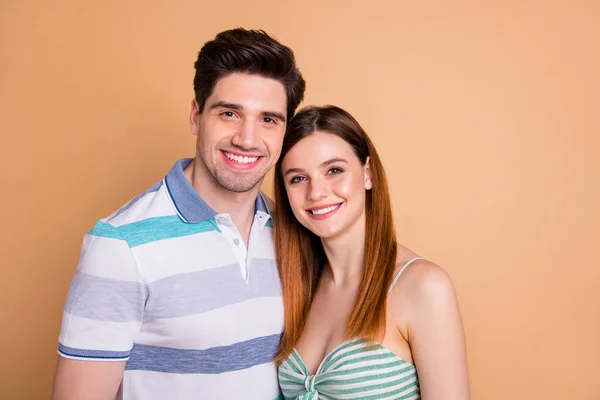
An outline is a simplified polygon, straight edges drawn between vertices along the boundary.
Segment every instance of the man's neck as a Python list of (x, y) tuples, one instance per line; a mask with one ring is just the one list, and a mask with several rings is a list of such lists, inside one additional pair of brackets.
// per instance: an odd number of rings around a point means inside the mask
[(247, 246), (252, 223), (254, 219), (256, 199), (260, 190), (260, 184), (251, 190), (246, 192), (233, 192), (226, 189), (209, 177), (205, 169), (194, 159), (184, 171), (185, 174), (194, 189), (208, 206), (218, 213), (228, 213), (231, 217), (233, 222), (237, 227)]

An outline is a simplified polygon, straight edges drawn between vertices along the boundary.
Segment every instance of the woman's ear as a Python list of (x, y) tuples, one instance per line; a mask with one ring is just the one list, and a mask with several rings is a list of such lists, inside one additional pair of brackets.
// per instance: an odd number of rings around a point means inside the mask
[(365, 189), (365, 190), (369, 190), (372, 189), (371, 169), (370, 166), (370, 157), (367, 157), (366, 161), (363, 168), (364, 169)]

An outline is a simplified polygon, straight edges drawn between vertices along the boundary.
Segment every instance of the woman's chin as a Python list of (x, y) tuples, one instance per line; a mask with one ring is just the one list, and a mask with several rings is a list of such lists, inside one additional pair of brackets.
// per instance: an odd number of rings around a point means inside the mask
[(312, 230), (311, 231), (322, 240), (326, 240), (334, 238), (338, 236), (340, 232), (338, 231), (340, 230), (335, 227), (327, 227), (329, 228), (324, 228)]

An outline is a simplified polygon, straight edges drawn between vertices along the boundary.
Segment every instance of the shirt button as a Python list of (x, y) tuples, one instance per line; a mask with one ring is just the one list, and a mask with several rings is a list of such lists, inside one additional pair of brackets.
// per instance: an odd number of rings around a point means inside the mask
[(225, 224), (227, 221), (225, 217), (219, 217), (218, 220), (219, 223)]
[(235, 244), (238, 245), (240, 244), (240, 240), (237, 238), (235, 238), (234, 241)]

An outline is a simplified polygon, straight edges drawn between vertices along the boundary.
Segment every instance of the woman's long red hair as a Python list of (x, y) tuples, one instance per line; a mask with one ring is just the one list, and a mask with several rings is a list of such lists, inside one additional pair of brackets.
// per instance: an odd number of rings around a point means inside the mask
[(285, 316), (284, 330), (276, 361), (281, 362), (290, 354), (302, 334), (316, 287), (326, 262), (326, 258), (320, 239), (297, 221), (290, 207), (282, 175), (282, 162), (289, 150), (302, 139), (316, 132), (326, 132), (339, 136), (351, 145), (363, 166), (368, 158), (371, 173), (372, 189), (366, 192), (366, 228), (363, 275), (358, 293), (346, 332), (347, 338), (360, 337), (380, 340), (385, 330), (387, 292), (392, 280), (396, 261), (397, 245), (393, 223), (392, 210), (386, 177), (381, 161), (370, 139), (355, 119), (347, 112), (335, 106), (308, 107), (297, 113), (289, 123), (283, 144), (280, 159), (276, 165), (274, 191), (276, 204), (274, 218), (277, 259), (282, 285)]

